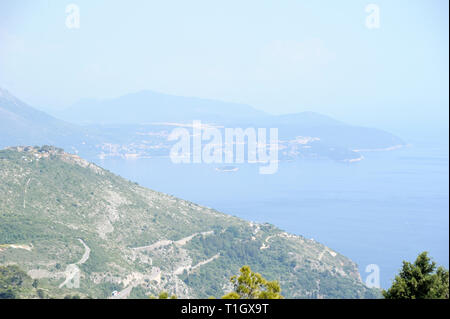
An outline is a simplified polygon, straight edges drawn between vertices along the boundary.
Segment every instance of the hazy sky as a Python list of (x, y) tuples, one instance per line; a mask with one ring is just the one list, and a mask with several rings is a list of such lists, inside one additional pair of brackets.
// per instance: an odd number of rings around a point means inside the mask
[[(60, 108), (86, 97), (111, 97), (146, 89), (179, 95), (204, 97), (250, 104), (271, 113), (284, 113), (308, 110), (326, 113), (341, 119), (366, 124), (382, 123), (389, 128), (400, 119), (410, 118), (412, 122), (444, 118), (448, 113), (449, 66), (448, 61), (448, 1), (413, 0), (373, 1), (380, 7), (380, 28), (370, 29), (366, 27), (366, 7), (371, 1), (256, 0), (106, 1), (2, 1), (0, 5), (0, 85), (31, 104), (44, 108)], [(80, 29), (69, 29), (66, 25), (66, 5), (74, 2), (80, 9)]]

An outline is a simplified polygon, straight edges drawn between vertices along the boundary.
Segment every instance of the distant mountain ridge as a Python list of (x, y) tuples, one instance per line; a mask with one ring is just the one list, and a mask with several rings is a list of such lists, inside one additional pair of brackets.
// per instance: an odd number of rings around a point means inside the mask
[(47, 113), (38, 110), (28, 105), (14, 96), (6, 90), (0, 88), (0, 147), (19, 145), (28, 145), (53, 144), (61, 146), (78, 145), (84, 142), (91, 141), (92, 136), (89, 136), (89, 131), (78, 126), (55, 118)]
[(79, 124), (148, 124), (152, 122), (169, 121), (190, 121), (194, 120), (217, 121), (238, 121), (242, 119), (255, 118), (263, 118), (268, 116), (265, 112), (259, 111), (248, 105), (191, 97), (186, 97), (164, 94), (151, 91), (142, 91), (135, 93), (127, 94), (117, 98), (100, 100), (94, 99), (83, 99), (68, 108), (57, 113), (61, 118), (72, 121)]
[[(270, 115), (255, 109), (250, 106), (204, 99), (174, 96), (147, 91), (126, 95), (118, 98), (99, 101), (93, 100), (85, 100), (78, 105), (66, 110), (61, 114), (68, 122), (63, 121), (30, 107), (6, 91), (0, 90), (0, 147), (18, 145), (49, 144), (58, 146), (90, 158), (110, 156), (133, 156), (144, 157), (167, 156), (171, 145), (167, 140), (167, 135), (174, 127), (162, 122), (179, 123), (192, 123), (192, 119), (225, 127), (255, 127), (278, 128), (279, 142), (284, 145), (280, 158), (285, 159), (308, 158), (327, 158), (340, 161), (357, 161), (364, 157), (356, 150), (373, 149), (393, 149), (406, 144), (402, 139), (383, 130), (349, 125), (325, 115), (312, 112), (306, 112), (284, 115)], [(297, 145), (299, 140), (314, 141), (306, 145)], [(72, 121), (80, 123), (90, 123), (90, 125), (71, 124)]]

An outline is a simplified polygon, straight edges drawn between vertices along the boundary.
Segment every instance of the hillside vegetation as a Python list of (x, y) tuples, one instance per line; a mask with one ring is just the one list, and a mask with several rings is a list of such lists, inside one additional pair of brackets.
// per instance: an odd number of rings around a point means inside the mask
[(182, 298), (220, 296), (232, 290), (229, 279), (243, 265), (248, 265), (268, 279), (279, 281), (283, 295), (287, 298), (369, 298), (378, 296), (378, 292), (368, 289), (362, 284), (356, 266), (351, 260), (312, 240), (286, 233), (269, 224), (256, 224), (158, 192), (141, 187), (61, 149), (46, 146), (42, 147), (14, 147), (0, 151), (0, 265), (17, 265), (33, 279), (37, 279), (41, 288), (51, 297), (63, 297), (69, 294), (76, 294), (82, 297), (108, 298), (114, 290), (118, 292), (113, 298), (141, 298), (164, 291)]

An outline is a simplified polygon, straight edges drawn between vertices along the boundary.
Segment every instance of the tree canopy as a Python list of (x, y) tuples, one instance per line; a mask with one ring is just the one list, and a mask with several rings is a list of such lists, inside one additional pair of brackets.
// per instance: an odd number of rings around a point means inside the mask
[(282, 299), (283, 297), (281, 294), (281, 289), (277, 281), (268, 281), (264, 278), (258, 273), (252, 272), (250, 266), (243, 266), (240, 270), (240, 275), (231, 277), (231, 281), (234, 286), (234, 291), (231, 292), (222, 297), (224, 299)]
[(0, 267), (0, 299), (12, 299), (17, 298), (20, 292), (23, 287), (25, 281), (30, 279), (28, 275), (25, 272), (15, 265), (11, 265)]
[(442, 267), (437, 268), (436, 263), (430, 259), (427, 252), (424, 252), (419, 255), (414, 263), (403, 261), (403, 266), (400, 272), (396, 277), (391, 287), (387, 291), (383, 291), (383, 296), (387, 299), (442, 299), (449, 298), (449, 271)]

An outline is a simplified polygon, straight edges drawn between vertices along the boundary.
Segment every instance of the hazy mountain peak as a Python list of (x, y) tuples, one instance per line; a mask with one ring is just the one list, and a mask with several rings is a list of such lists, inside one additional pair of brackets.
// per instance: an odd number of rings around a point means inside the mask
[(10, 101), (17, 101), (18, 99), (7, 90), (0, 87), (0, 99), (4, 99)]
[(253, 119), (267, 116), (267, 114), (248, 105), (195, 97), (188, 97), (168, 94), (147, 90), (126, 94), (116, 98), (100, 99), (82, 99), (67, 109), (63, 110), (58, 114), (61, 118), (83, 124), (139, 124), (163, 121), (189, 121), (196, 120), (219, 121), (236, 121), (244, 119)]

